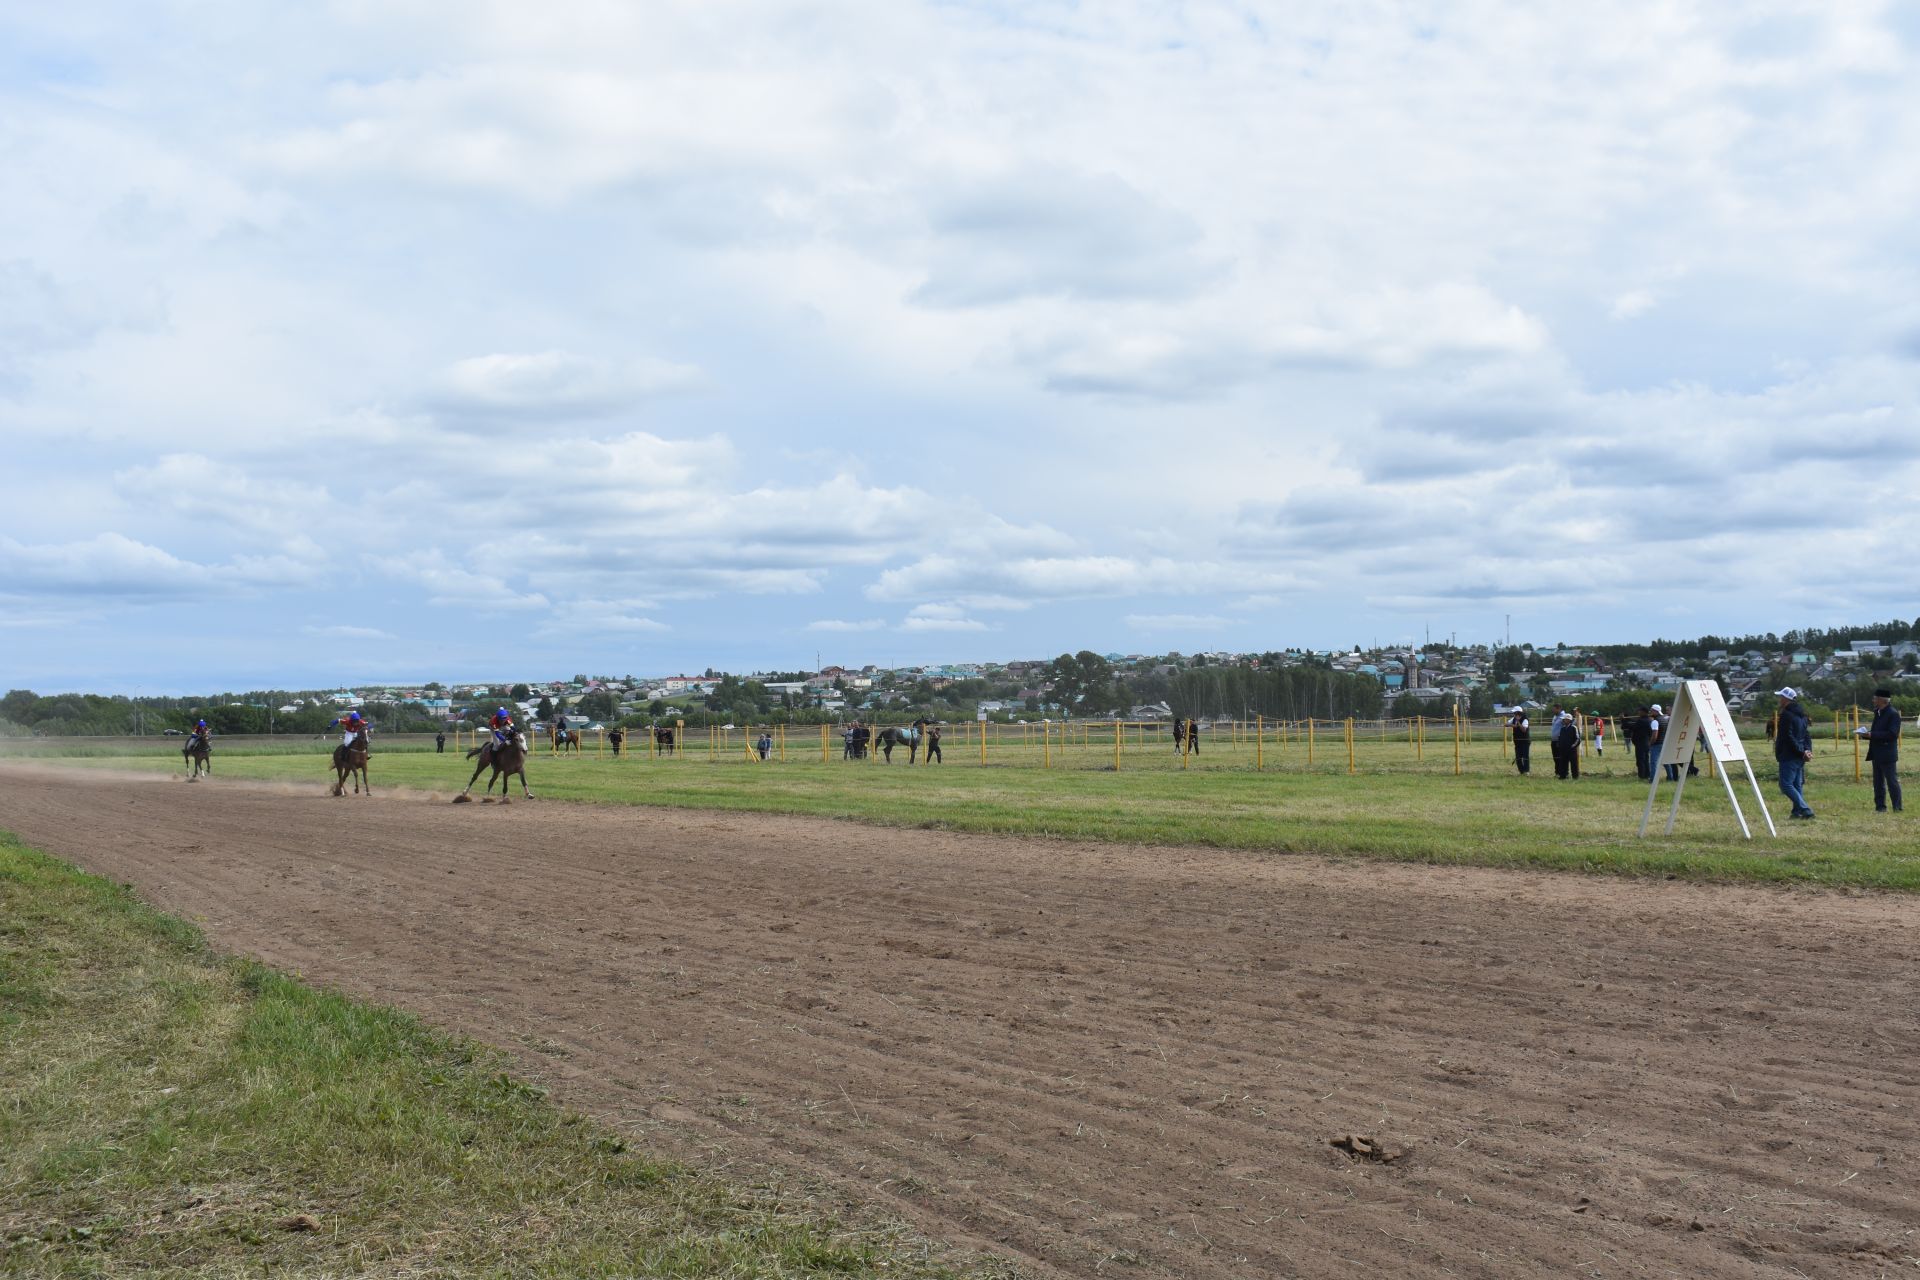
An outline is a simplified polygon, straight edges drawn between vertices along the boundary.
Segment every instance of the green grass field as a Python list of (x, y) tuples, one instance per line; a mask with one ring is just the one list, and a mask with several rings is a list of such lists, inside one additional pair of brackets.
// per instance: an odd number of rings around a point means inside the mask
[[(1758, 777), (1781, 834), (1769, 837), (1742, 773), (1736, 787), (1756, 838), (1743, 840), (1720, 780), (1703, 772), (1689, 782), (1673, 835), (1660, 835), (1672, 790), (1664, 784), (1648, 837), (1635, 837), (1647, 793), (1625, 752), (1591, 760), (1578, 784), (1555, 781), (1544, 743), (1536, 748), (1533, 776), (1515, 775), (1495, 737), (1463, 744), (1458, 776), (1451, 738), (1427, 741), (1423, 753), (1401, 738), (1357, 743), (1351, 774), (1344, 741), (1318, 742), (1310, 766), (1304, 741), (1264, 742), (1257, 770), (1253, 743), (1211, 742), (1183, 762), (1169, 747), (1128, 745), (1115, 771), (1111, 738), (1102, 744), (1095, 729), (1087, 743), (994, 742), (983, 767), (977, 751), (949, 745), (945, 764), (909, 767), (900, 751), (894, 763), (822, 761), (818, 733), (789, 735), (784, 760), (750, 761), (741, 734), (709, 753), (703, 732), (680, 757), (537, 754), (528, 769), (542, 799), (819, 815), (914, 828), (1379, 857), (1440, 863), (1538, 867), (1634, 874), (1920, 890), (1920, 834), (1903, 816), (1872, 813), (1870, 787), (1853, 779), (1853, 744), (1822, 741), (1809, 772), (1809, 797), (1821, 816), (1813, 823), (1786, 822), (1764, 742), (1752, 744)], [(451, 750), (445, 755), (377, 751), (372, 766), (375, 785), (456, 792), (471, 768)], [(331, 784), (331, 771), (303, 747), (300, 754), (220, 754), (217, 776)], [(75, 767), (179, 769), (174, 756), (89, 756), (70, 760)]]
[(899, 1231), (840, 1227), (766, 1189), (733, 1186), (628, 1149), (617, 1135), (555, 1107), (492, 1051), (432, 1032), (403, 1014), (352, 1003), (256, 965), (210, 955), (193, 927), (144, 907), (127, 891), (0, 837), (0, 1274), (82, 1277), (135, 1274), (168, 1277), (399, 1275), (606, 1277), (954, 1276)]

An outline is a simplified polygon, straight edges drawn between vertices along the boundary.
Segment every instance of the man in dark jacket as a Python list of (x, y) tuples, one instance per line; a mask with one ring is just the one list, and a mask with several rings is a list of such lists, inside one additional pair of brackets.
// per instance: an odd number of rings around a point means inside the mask
[(1642, 780), (1649, 780), (1652, 776), (1650, 764), (1650, 747), (1651, 733), (1649, 721), (1649, 709), (1643, 706), (1622, 723), (1622, 731), (1633, 748), (1637, 776)]
[(1885, 812), (1890, 795), (1894, 812), (1902, 811), (1902, 790), (1896, 773), (1901, 727), (1901, 714), (1890, 704), (1891, 689), (1879, 688), (1873, 695), (1874, 717), (1869, 728), (1865, 730), (1869, 743), (1866, 759), (1871, 763), (1876, 811)]
[(1526, 775), (1530, 773), (1530, 722), (1523, 707), (1514, 709), (1509, 718), (1507, 723), (1510, 730), (1516, 768), (1519, 774)]
[(1799, 703), (1797, 690), (1789, 686), (1776, 691), (1779, 705), (1774, 747), (1779, 774), (1779, 789), (1793, 803), (1789, 818), (1811, 820), (1815, 815), (1803, 795), (1806, 763), (1813, 757), (1810, 719)]

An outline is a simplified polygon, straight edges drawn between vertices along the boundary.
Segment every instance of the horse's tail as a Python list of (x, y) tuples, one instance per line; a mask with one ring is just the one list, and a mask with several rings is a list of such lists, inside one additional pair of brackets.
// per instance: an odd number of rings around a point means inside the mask
[(481, 746), (477, 746), (468, 751), (465, 758), (471, 759), (477, 756), (485, 749), (485, 744)]

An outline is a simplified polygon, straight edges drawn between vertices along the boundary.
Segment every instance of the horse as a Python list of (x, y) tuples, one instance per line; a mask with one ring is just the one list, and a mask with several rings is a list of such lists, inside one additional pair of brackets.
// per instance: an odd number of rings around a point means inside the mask
[(332, 762), (338, 776), (332, 794), (337, 797), (345, 794), (344, 788), (348, 777), (353, 776), (356, 795), (363, 793), (370, 796), (371, 790), (367, 775), (367, 768), (370, 746), (367, 732), (363, 729), (352, 736), (351, 740), (336, 746), (333, 751)]
[(510, 803), (507, 797), (507, 778), (517, 775), (521, 781), (525, 798), (533, 799), (523, 767), (529, 751), (525, 734), (516, 732), (510, 742), (503, 744), (490, 741), (467, 752), (467, 758), (481, 757), (465, 789), (454, 799), (454, 803), (469, 803), (471, 786), (482, 770), (491, 766), (493, 772), (484, 791), (489, 795), (494, 781), (498, 780), (502, 788), (501, 804)]
[(660, 726), (653, 729), (653, 737), (657, 753), (665, 755), (672, 755), (675, 750), (675, 731), (672, 727)]
[(190, 736), (182, 747), (183, 765), (191, 763), (191, 773), (188, 781), (197, 780), (203, 771), (211, 777), (211, 749), (209, 741), (198, 733)]
[(551, 733), (552, 749), (556, 752), (579, 752), (581, 745), (580, 733), (576, 730), (560, 729), (555, 728)]
[(909, 764), (915, 763), (924, 729), (930, 722), (924, 719), (915, 721), (911, 728), (889, 727), (879, 730), (877, 740), (886, 762), (891, 763), (891, 753), (895, 746), (903, 746), (909, 749)]

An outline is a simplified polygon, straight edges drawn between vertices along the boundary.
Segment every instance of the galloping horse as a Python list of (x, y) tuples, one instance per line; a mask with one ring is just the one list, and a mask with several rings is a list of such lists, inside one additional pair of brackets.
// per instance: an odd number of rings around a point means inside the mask
[(191, 773), (188, 781), (197, 780), (203, 771), (211, 777), (211, 750), (209, 741), (204, 737), (196, 733), (188, 738), (182, 749), (183, 764), (191, 763)]
[(507, 797), (507, 778), (517, 775), (521, 781), (525, 798), (533, 799), (524, 769), (528, 748), (524, 734), (516, 732), (510, 742), (503, 745), (491, 741), (468, 752), (467, 758), (481, 757), (465, 789), (454, 799), (454, 803), (469, 803), (471, 786), (482, 770), (491, 767), (493, 772), (484, 791), (490, 795), (493, 782), (498, 779), (502, 788), (501, 804), (510, 803)]
[(347, 779), (350, 775), (354, 778), (355, 794), (365, 794), (370, 796), (371, 790), (367, 775), (367, 766), (370, 749), (368, 733), (363, 729), (352, 736), (350, 741), (336, 746), (333, 752), (332, 763), (337, 772), (337, 783), (331, 794), (342, 797)]
[(931, 722), (923, 718), (914, 722), (910, 728), (889, 727), (879, 730), (876, 738), (886, 763), (891, 762), (891, 753), (895, 746), (903, 746), (909, 749), (909, 763), (913, 764), (916, 760), (924, 729)]

